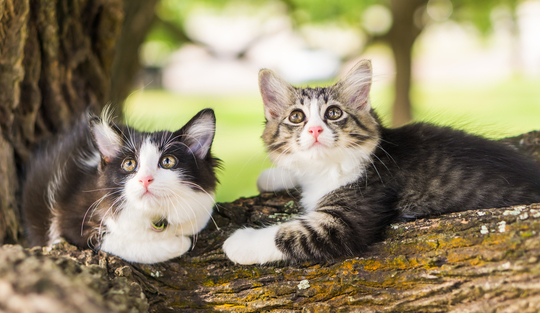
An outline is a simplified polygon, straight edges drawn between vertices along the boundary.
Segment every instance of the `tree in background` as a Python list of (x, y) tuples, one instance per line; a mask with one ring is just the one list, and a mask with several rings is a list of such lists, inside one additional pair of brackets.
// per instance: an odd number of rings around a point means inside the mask
[[(302, 17), (295, 19), (300, 23), (319, 23), (339, 20), (347, 24), (361, 29), (369, 36), (368, 44), (378, 41), (383, 41), (389, 44), (393, 52), (396, 72), (395, 81), (395, 97), (393, 107), (393, 126), (400, 126), (410, 121), (412, 117), (410, 95), (412, 67), (412, 51), (414, 43), (425, 27), (434, 22), (450, 19), (463, 23), (469, 23), (474, 26), (484, 34), (488, 33), (492, 25), (491, 13), (493, 9), (502, 6), (506, 8), (513, 14), (520, 0), (488, 0), (484, 1), (464, 0), (370, 0), (363, 1), (353, 0), (330, 1), (320, 0), (285, 0), (292, 12), (291, 17)], [(388, 8), (391, 13), (391, 27), (387, 29), (369, 29), (365, 20), (375, 6)]]
[[(142, 42), (153, 18), (153, 9), (157, 0), (119, 0), (97, 1), (69, 0), (50, 1), (44, 0), (0, 0), (0, 244), (18, 242), (21, 229), (18, 214), (18, 201), (23, 173), (23, 164), (29, 160), (31, 146), (40, 139), (57, 133), (70, 124), (89, 107), (99, 110), (111, 100), (114, 107), (120, 106), (132, 83), (132, 79), (138, 63), (138, 47)], [(116, 110), (119, 115), (122, 110)]]
[[(487, 0), (483, 1), (465, 0), (343, 0), (336, 1), (319, 0), (281, 0), (285, 5), (289, 15), (297, 26), (312, 24), (323, 24), (331, 23), (345, 25), (362, 30), (368, 38), (362, 50), (374, 42), (383, 42), (389, 45), (393, 52), (396, 72), (395, 81), (395, 97), (393, 107), (393, 126), (400, 126), (410, 121), (412, 117), (410, 95), (412, 67), (412, 52), (415, 41), (425, 27), (432, 23), (449, 19), (473, 25), (483, 34), (487, 34), (491, 28), (492, 24), (491, 14), (494, 8), (504, 7), (513, 15), (520, 0)], [(185, 18), (191, 10), (201, 3), (215, 7), (221, 7), (228, 3), (234, 2), (241, 3), (246, 1), (238, 0), (223, 1), (209, 0), (204, 1), (184, 0), (162, 0), (159, 6), (160, 10), (157, 15), (157, 22), (153, 27), (151, 39), (167, 41), (174, 46), (193, 41), (185, 32), (183, 23)], [(268, 1), (263, 0), (249, 1), (250, 5), (256, 4), (260, 5)]]

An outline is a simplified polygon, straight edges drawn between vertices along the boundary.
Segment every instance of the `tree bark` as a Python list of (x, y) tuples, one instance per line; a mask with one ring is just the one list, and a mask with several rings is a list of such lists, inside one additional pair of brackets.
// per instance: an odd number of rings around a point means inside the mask
[[(20, 238), (21, 228), (18, 216), (18, 198), (24, 163), (28, 160), (32, 145), (43, 137), (54, 134), (69, 125), (89, 107), (98, 111), (113, 97), (116, 103), (121, 105), (121, 94), (111, 89), (111, 75), (115, 72), (130, 72), (133, 67), (129, 62), (136, 62), (139, 45), (144, 37), (148, 22), (153, 15), (153, 6), (157, 0), (95, 0), (91, 1), (79, 0), (0, 0), (0, 244), (17, 242)], [(120, 91), (133, 82), (129, 79), (119, 78), (115, 84)], [(129, 37), (136, 33), (135, 45), (128, 37), (118, 41), (123, 26), (122, 36)], [(116, 62), (112, 63), (115, 58), (124, 62)], [(127, 10), (124, 15), (124, 2)]]
[(385, 37), (392, 47), (396, 71), (395, 84), (395, 97), (393, 107), (392, 124), (395, 127), (401, 126), (412, 120), (410, 95), (412, 67), (412, 48), (415, 41), (422, 29), (418, 28), (415, 24), (414, 20), (416, 11), (422, 6), (426, 4), (428, 0), (411, 0), (407, 1), (397, 0), (392, 0), (390, 6), (393, 17), (393, 24), (389, 32)]
[[(24, 250), (17, 246), (0, 248), (0, 281), (8, 281), (12, 287), (10, 293), (0, 292), (0, 308), (4, 308), (15, 299), (25, 303), (24, 312), (35, 312), (35, 304), (29, 300), (39, 296), (53, 303), (65, 303), (70, 309), (82, 303), (98, 305), (113, 312), (144, 312), (149, 305), (149, 312), (434, 312), (539, 312), (540, 305), (540, 204), (454, 213), (408, 222), (394, 223), (387, 231), (385, 241), (377, 243), (361, 256), (339, 259), (323, 264), (275, 264), (259, 266), (235, 265), (226, 258), (221, 248), (223, 241), (236, 229), (245, 225), (259, 226), (282, 222), (298, 213), (297, 195), (285, 193), (270, 193), (218, 205), (212, 223), (197, 236), (194, 249), (183, 257), (154, 265), (131, 264), (102, 252), (82, 251), (63, 243), (51, 250), (43, 249)], [(504, 140), (540, 161), (540, 131)], [(61, 299), (66, 290), (73, 290), (79, 299)], [(44, 280), (50, 293), (39, 293)]]

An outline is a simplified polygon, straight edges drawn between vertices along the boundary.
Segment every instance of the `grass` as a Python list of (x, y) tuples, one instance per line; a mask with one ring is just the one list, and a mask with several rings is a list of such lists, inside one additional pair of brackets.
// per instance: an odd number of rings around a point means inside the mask
[[(256, 180), (261, 171), (271, 165), (264, 150), (260, 136), (263, 130), (264, 119), (261, 98), (257, 95), (206, 96), (180, 95), (158, 90), (154, 91), (136, 91), (126, 101), (124, 110), (127, 123), (141, 130), (149, 131), (167, 129), (174, 130), (180, 128), (201, 109), (209, 107), (215, 110), (217, 121), (216, 134), (212, 150), (214, 154), (224, 161), (224, 168), (219, 174), (220, 184), (216, 197), (218, 202), (232, 201), (242, 196), (251, 196), (257, 194)], [(412, 91), (411, 96), (414, 107), (413, 114), (415, 120), (427, 121), (442, 125), (448, 125), (492, 138), (498, 138), (515, 135), (540, 128), (540, 81), (531, 81), (520, 79), (514, 79), (494, 85), (484, 86), (428, 84), (417, 85)], [(389, 126), (392, 97), (391, 87), (375, 85), (371, 96), (372, 104), (381, 116), (385, 124)]]

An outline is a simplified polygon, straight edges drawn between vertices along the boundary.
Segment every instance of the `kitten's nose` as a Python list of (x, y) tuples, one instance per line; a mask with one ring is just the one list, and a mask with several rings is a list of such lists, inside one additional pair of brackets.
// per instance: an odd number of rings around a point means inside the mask
[(153, 181), (154, 180), (152, 176), (146, 176), (148, 177), (143, 177), (139, 179), (139, 181), (146, 189)]
[(308, 129), (308, 131), (316, 140), (320, 134), (323, 130), (324, 129), (320, 126), (313, 126)]

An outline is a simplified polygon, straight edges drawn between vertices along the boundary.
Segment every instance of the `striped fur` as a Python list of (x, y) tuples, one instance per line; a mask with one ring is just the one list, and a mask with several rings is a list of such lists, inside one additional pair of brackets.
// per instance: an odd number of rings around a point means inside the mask
[[(463, 210), (488, 208), (540, 202), (540, 166), (515, 151), (501, 144), (456, 130), (419, 123), (393, 129), (383, 127), (370, 106), (368, 94), (371, 82), (371, 66), (369, 61), (362, 61), (346, 76), (333, 86), (313, 88), (294, 88), (269, 70), (261, 71), (260, 86), (264, 101), (267, 120), (263, 136), (270, 157), (277, 167), (263, 172), (258, 181), (260, 191), (272, 191), (290, 188), (294, 185), (302, 190), (301, 203), (306, 213), (292, 221), (272, 227), (272, 232), (247, 228), (236, 231), (224, 244), (224, 251), (232, 261), (244, 264), (263, 263), (277, 261), (327, 260), (338, 257), (361, 255), (373, 242), (382, 239), (385, 228), (398, 218), (414, 218)], [(328, 109), (337, 106), (342, 112), (338, 119), (329, 119)], [(298, 115), (292, 115), (300, 110), (306, 118), (300, 123), (293, 122)]]

